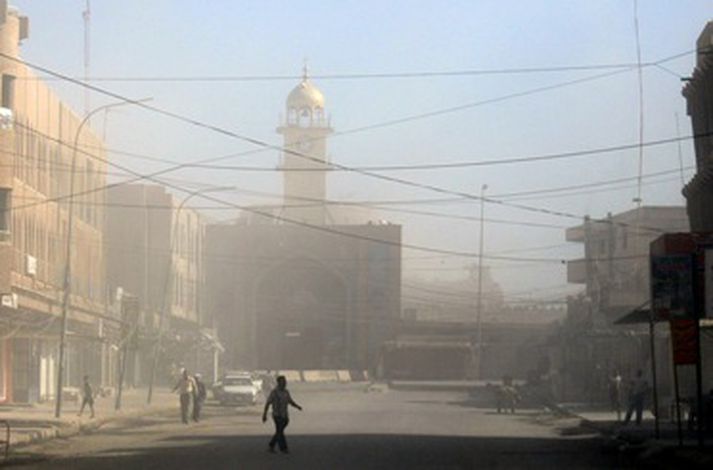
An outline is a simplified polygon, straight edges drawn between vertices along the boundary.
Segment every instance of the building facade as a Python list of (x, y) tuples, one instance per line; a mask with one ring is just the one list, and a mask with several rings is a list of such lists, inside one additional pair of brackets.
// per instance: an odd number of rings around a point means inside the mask
[[(584, 257), (569, 262), (567, 266), (568, 283), (583, 284), (585, 289), (582, 295), (568, 298), (567, 316), (552, 341), (550, 361), (553, 380), (552, 387), (558, 399), (600, 402), (608, 400), (607, 387), (609, 375), (616, 371), (626, 378), (631, 377), (639, 369), (649, 372), (651, 368), (650, 340), (647, 325), (620, 325), (615, 322), (635, 310), (648, 308), (650, 296), (650, 275), (649, 244), (665, 232), (686, 232), (690, 229), (685, 207), (645, 206), (599, 220), (586, 219), (582, 225), (566, 229), (566, 240), (583, 244)], [(667, 332), (660, 331), (656, 338), (657, 370), (660, 396), (664, 397), (671, 392), (671, 378), (668, 356), (669, 352)]]
[(690, 230), (685, 207), (646, 206), (614, 215), (609, 214), (606, 219), (594, 221), (588, 218), (580, 225), (566, 230), (566, 241), (583, 244), (584, 257), (567, 262), (567, 278), (569, 283), (583, 284), (596, 321), (602, 324), (608, 324), (617, 319), (620, 314), (626, 313), (640, 306), (650, 298), (649, 271), (649, 244), (662, 233), (673, 232), (684, 232)]
[[(0, 5), (0, 52), (10, 57), (0, 57), (2, 125), (0, 129), (0, 292), (2, 299), (0, 316), (0, 401), (31, 401), (52, 399), (55, 393), (59, 328), (68, 232), (72, 158), (77, 157), (73, 188), (78, 195), (72, 199), (74, 214), (72, 230), (71, 289), (67, 362), (65, 384), (76, 387), (85, 372), (97, 379), (109, 362), (105, 336), (118, 326), (106, 312), (105, 266), (103, 250), (104, 192), (96, 190), (106, 185), (103, 143), (87, 126), (81, 127), (82, 120), (21, 62), (11, 59), (20, 57), (20, 42), (27, 39), (29, 28), (28, 19), (2, 1)], [(73, 152), (75, 141), (78, 150)]]
[(276, 369), (366, 368), (372, 366), (382, 342), (392, 336), (400, 310), (400, 252), (401, 226), (394, 225), (330, 226), (340, 234), (320, 232), (306, 227), (277, 224), (257, 224), (253, 225), (214, 225), (208, 227), (206, 253), (208, 269), (208, 305), (227, 350), (226, 360), (229, 367)]
[(682, 91), (687, 103), (687, 111), (691, 121), (694, 138), (697, 171), (695, 175), (683, 189), (683, 193), (687, 201), (687, 208), (691, 225), (691, 230), (698, 232), (713, 232), (713, 21), (707, 23), (696, 43), (697, 55), (696, 68)]
[(201, 327), (210, 326), (210, 320), (202, 316), (202, 292), (204, 287), (203, 252), (205, 225), (202, 216), (166, 190), (163, 186), (148, 184), (128, 184), (113, 187), (107, 191), (106, 253), (108, 282), (114, 292), (119, 290), (137, 297), (139, 304), (139, 322), (143, 339), (132, 353), (127, 379), (130, 384), (146, 383), (150, 370), (146, 365), (150, 364), (154, 353), (155, 339), (160, 323), (167, 339), (162, 360), (162, 371), (173, 362), (184, 364), (197, 371), (200, 365), (196, 361), (201, 345)]

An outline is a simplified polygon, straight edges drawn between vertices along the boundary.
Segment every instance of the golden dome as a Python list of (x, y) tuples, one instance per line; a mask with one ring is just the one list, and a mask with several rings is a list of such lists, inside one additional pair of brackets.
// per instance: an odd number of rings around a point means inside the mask
[(301, 109), (306, 108), (312, 109), (319, 108), (324, 109), (324, 97), (321, 91), (317, 88), (305, 77), (289, 94), (287, 98), (287, 108)]

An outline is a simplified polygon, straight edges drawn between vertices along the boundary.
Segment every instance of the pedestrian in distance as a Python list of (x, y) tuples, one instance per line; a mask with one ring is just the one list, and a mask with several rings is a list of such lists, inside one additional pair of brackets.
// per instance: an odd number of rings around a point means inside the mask
[(262, 378), (262, 383), (261, 390), (264, 398), (267, 402), (267, 400), (271, 392), (276, 385), (274, 376), (269, 369), (265, 373)]
[(206, 387), (204, 382), (202, 381), (202, 377), (200, 373), (196, 373), (193, 378), (195, 383), (195, 387), (193, 397), (193, 413), (192, 415), (193, 421), (197, 422), (199, 421), (203, 405), (207, 397)]
[(275, 432), (269, 443), (268, 450), (273, 453), (275, 452), (275, 446), (278, 445), (281, 452), (289, 454), (289, 450), (284, 432), (289, 423), (289, 418), (288, 407), (292, 406), (301, 411), (303, 408), (294, 401), (286, 387), (287, 383), (285, 376), (277, 376), (277, 386), (271, 392), (265, 404), (262, 419), (263, 423), (266, 422), (268, 409), (272, 406), (272, 415), (275, 427)]
[(513, 415), (515, 412), (515, 407), (520, 398), (519, 394), (516, 388), (513, 386), (512, 377), (505, 375), (502, 380), (502, 384), (497, 389), (496, 401), (497, 401), (496, 405), (497, 413), (501, 413), (501, 410), (505, 411), (510, 410)]
[(621, 421), (621, 398), (622, 378), (618, 371), (614, 370), (609, 378), (608, 387), (609, 397), (611, 410), (616, 412), (617, 416), (617, 421)]
[(85, 406), (89, 405), (90, 413), (90, 418), (95, 418), (94, 403), (94, 393), (93, 388), (90, 383), (88, 374), (83, 376), (82, 397), (82, 401), (78, 416), (82, 416)]
[(188, 425), (188, 413), (191, 402), (191, 399), (196, 389), (196, 385), (194, 379), (189, 375), (187, 370), (183, 369), (180, 377), (172, 390), (174, 392), (178, 391), (179, 395), (182, 422)]
[(649, 384), (643, 376), (643, 372), (640, 368), (636, 374), (635, 378), (629, 383), (628, 398), (628, 407), (624, 421), (624, 425), (627, 425), (630, 421), (634, 412), (636, 413), (636, 424), (640, 426), (646, 397), (650, 390)]

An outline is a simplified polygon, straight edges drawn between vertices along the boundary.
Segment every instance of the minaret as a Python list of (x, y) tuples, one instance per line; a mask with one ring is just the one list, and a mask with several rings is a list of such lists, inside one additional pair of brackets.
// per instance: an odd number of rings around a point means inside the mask
[[(284, 209), (281, 215), (287, 219), (323, 226), (327, 221), (327, 211), (324, 203), (326, 196), (326, 175), (327, 163), (326, 137), (333, 132), (325, 115), (323, 94), (309, 80), (307, 68), (305, 65), (301, 82), (287, 96), (285, 120), (277, 130), (284, 138), (281, 167), (283, 171), (283, 201)], [(303, 171), (312, 169), (317, 171)]]

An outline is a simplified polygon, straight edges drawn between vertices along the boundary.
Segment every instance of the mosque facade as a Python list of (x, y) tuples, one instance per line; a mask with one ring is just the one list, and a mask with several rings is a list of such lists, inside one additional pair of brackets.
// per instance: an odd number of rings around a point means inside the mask
[(382, 344), (393, 337), (400, 314), (401, 258), (401, 226), (378, 221), (357, 225), (340, 224), (327, 200), (327, 183), (330, 165), (326, 141), (333, 131), (326, 113), (324, 96), (305, 74), (301, 81), (288, 95), (284, 118), (277, 130), (284, 138), (280, 168), (283, 179), (283, 201), (281, 210), (267, 213), (256, 207), (257, 214), (229, 224), (209, 225), (207, 229), (205, 255), (207, 293), (206, 306), (215, 320), (221, 340), (226, 347), (225, 368), (294, 369), (367, 369), (375, 367)]

